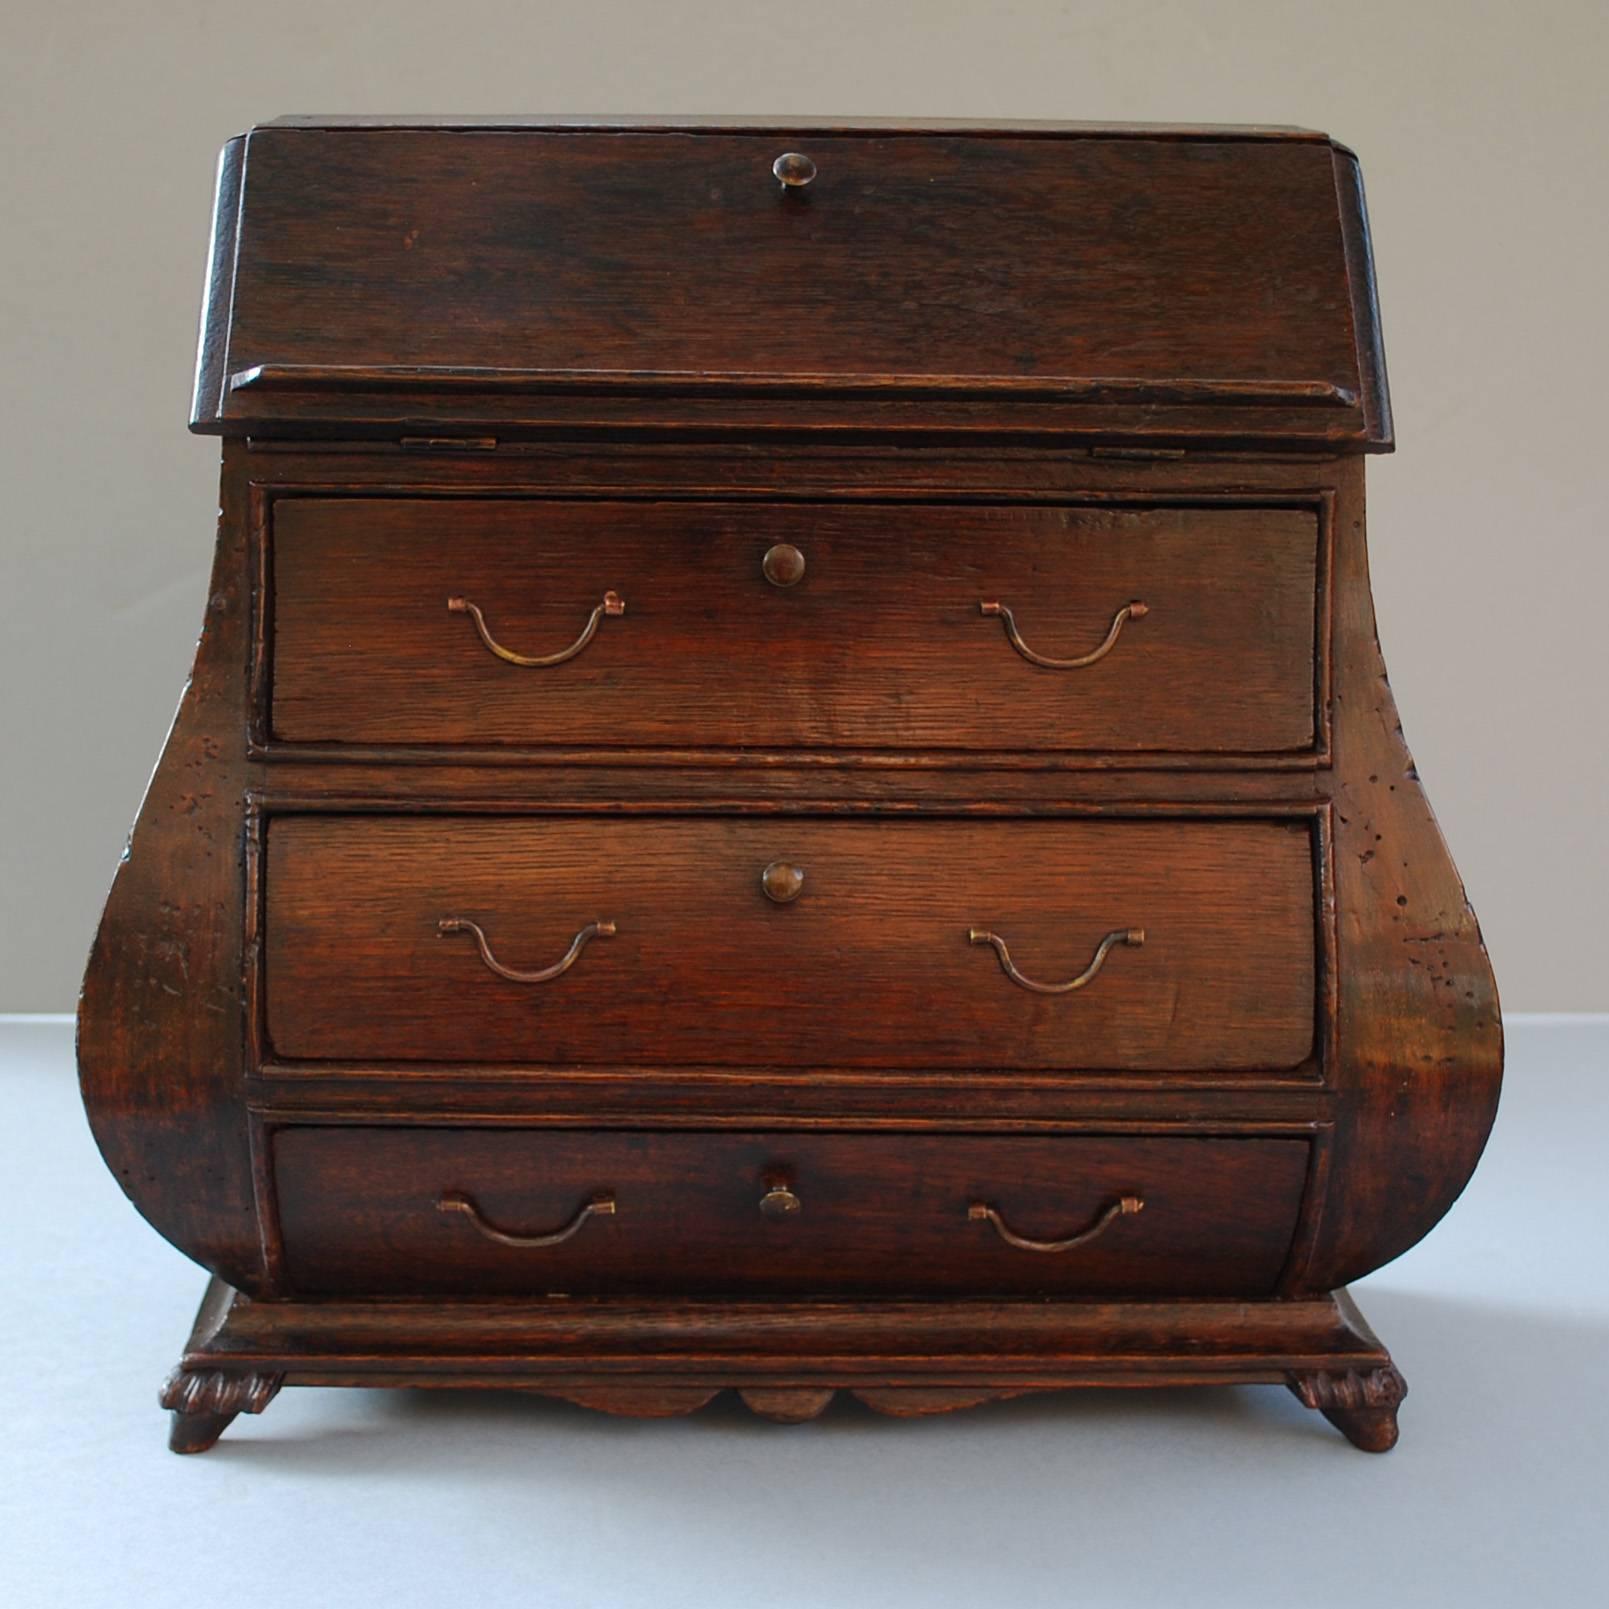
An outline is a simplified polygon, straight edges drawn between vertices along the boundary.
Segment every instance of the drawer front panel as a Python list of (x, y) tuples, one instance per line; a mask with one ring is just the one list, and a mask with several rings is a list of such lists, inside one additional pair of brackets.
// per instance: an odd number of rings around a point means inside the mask
[(1312, 1053), (1316, 1004), (1314, 844), (1306, 821), (940, 821), (539, 820), (283, 816), (267, 832), (265, 1001), (270, 1052), (284, 1058), (487, 1064), (1191, 1070), (1294, 1068)]
[(273, 1144), (280, 1217), (291, 1284), (301, 1293), (450, 1294), (1062, 1294), (1267, 1295), (1278, 1278), (1294, 1233), (1310, 1147), (1301, 1139), (914, 1136), (293, 1128), (279, 1131)]
[(1317, 515), (1310, 509), (877, 506), (285, 498), (274, 504), (272, 734), (283, 741), (519, 747), (1280, 753), (1314, 746)]

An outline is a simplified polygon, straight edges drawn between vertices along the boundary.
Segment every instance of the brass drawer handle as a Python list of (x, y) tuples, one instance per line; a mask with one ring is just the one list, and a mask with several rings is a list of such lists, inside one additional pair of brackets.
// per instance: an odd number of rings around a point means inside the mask
[(1137, 928), (1109, 932), (1100, 942), (1091, 961), (1084, 971), (1069, 981), (1057, 984), (1046, 984), (1032, 980), (1020, 972), (1013, 962), (1005, 941), (991, 931), (973, 928), (968, 930), (968, 941), (974, 945), (990, 945), (995, 949), (1003, 970), (1012, 981), (1025, 989), (1042, 994), (1064, 994), (1080, 989), (1092, 981), (1101, 970), (1111, 949), (1119, 944), (1135, 947), (1143, 946), (1146, 938), (1145, 930)]
[(1068, 659), (1057, 659), (1042, 655), (1029, 648), (1018, 631), (1011, 608), (998, 602), (986, 601), (979, 604), (981, 615), (1000, 618), (1012, 646), (1020, 655), (1033, 664), (1046, 668), (1060, 670), (1084, 668), (1104, 658), (1115, 646), (1126, 622), (1131, 619), (1141, 619), (1150, 612), (1144, 601), (1134, 600), (1120, 608), (1115, 615), (1105, 640), (1087, 655)]
[(541, 983), (555, 979), (567, 971), (575, 962), (584, 948), (594, 937), (613, 937), (617, 930), (613, 921), (595, 921), (584, 926), (575, 936), (565, 954), (554, 965), (535, 971), (519, 971), (503, 965), (493, 955), (484, 931), (473, 920), (449, 915), (438, 920), (438, 932), (443, 935), (463, 931), (473, 934), (482, 961), (488, 969), (508, 981), (525, 984)]
[(593, 639), (603, 616), (622, 616), (625, 612), (625, 601), (613, 590), (606, 592), (601, 603), (593, 609), (579, 637), (565, 649), (546, 656), (525, 656), (505, 648), (494, 639), (487, 626), (481, 608), (463, 596), (450, 596), (447, 600), (448, 611), (469, 615), (484, 645), (495, 655), (506, 662), (523, 667), (551, 667), (562, 663), (581, 653)]
[(1010, 1229), (998, 1211), (992, 1206), (983, 1202), (972, 1202), (968, 1209), (968, 1221), (988, 1221), (1006, 1243), (1021, 1250), (1044, 1253), (1061, 1253), (1087, 1242), (1100, 1234), (1119, 1217), (1140, 1213), (1146, 1203), (1138, 1196), (1126, 1195), (1104, 1208), (1087, 1228), (1061, 1240), (1038, 1240), (1020, 1235)]
[(484, 1238), (516, 1248), (538, 1248), (556, 1245), (575, 1235), (592, 1216), (614, 1215), (617, 1209), (614, 1195), (600, 1192), (583, 1204), (573, 1218), (559, 1229), (547, 1233), (517, 1234), (500, 1229), (483, 1216), (470, 1196), (456, 1191), (442, 1194), (436, 1205), (439, 1212), (463, 1214)]

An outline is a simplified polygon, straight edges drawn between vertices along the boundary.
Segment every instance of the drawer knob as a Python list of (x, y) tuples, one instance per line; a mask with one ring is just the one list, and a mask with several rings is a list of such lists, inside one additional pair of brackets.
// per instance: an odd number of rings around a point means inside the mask
[(447, 600), (447, 611), (469, 615), (485, 647), (500, 659), (520, 667), (549, 667), (563, 663), (581, 653), (594, 638), (601, 618), (622, 616), (625, 612), (625, 601), (611, 589), (605, 593), (603, 599), (592, 611), (578, 638), (567, 647), (552, 654), (541, 656), (522, 655), (504, 647), (492, 636), (479, 606), (462, 596), (450, 596)]
[(1045, 1253), (1065, 1252), (1096, 1237), (1120, 1217), (1139, 1213), (1146, 1205), (1140, 1196), (1125, 1195), (1102, 1209), (1087, 1227), (1066, 1238), (1057, 1240), (1038, 1240), (1015, 1233), (992, 1205), (979, 1201), (969, 1204), (968, 1221), (988, 1221), (1007, 1244), (1022, 1250)]
[(992, 931), (974, 928), (968, 930), (968, 942), (974, 945), (990, 945), (996, 952), (1003, 971), (1015, 983), (1025, 989), (1042, 994), (1063, 994), (1078, 990), (1090, 983), (1101, 970), (1111, 949), (1118, 944), (1134, 947), (1143, 947), (1146, 937), (1144, 930), (1137, 928), (1109, 932), (1100, 942), (1091, 961), (1082, 973), (1067, 982), (1048, 984), (1035, 981), (1022, 974), (1012, 961), (1006, 942)]
[(797, 1214), (802, 1208), (802, 1201), (792, 1189), (786, 1175), (769, 1175), (765, 1181), (767, 1188), (759, 1203), (760, 1212), (769, 1218), (778, 1219)]
[(1048, 657), (1030, 649), (1018, 631), (1011, 608), (1001, 603), (992, 601), (979, 602), (980, 615), (1000, 618), (1012, 647), (1024, 658), (1034, 664), (1048, 669), (1065, 670), (1083, 668), (1102, 660), (1114, 647), (1127, 621), (1144, 618), (1150, 611), (1144, 601), (1134, 600), (1117, 610), (1105, 639), (1092, 651), (1079, 657), (1064, 659)]
[(817, 167), (812, 159), (800, 152), (786, 152), (776, 158), (772, 166), (772, 172), (784, 189), (801, 188), (810, 184), (817, 174)]
[(795, 586), (803, 577), (806, 567), (805, 557), (798, 547), (784, 543), (770, 547), (762, 559), (762, 571), (766, 581), (780, 589)]
[(456, 916), (445, 916), (438, 921), (438, 933), (444, 935), (466, 931), (473, 936), (483, 964), (498, 976), (512, 982), (524, 984), (537, 984), (553, 980), (569, 970), (592, 938), (614, 936), (617, 930), (614, 921), (598, 921), (589, 923), (578, 931), (565, 954), (556, 962), (545, 968), (533, 971), (520, 971), (508, 967), (497, 960), (481, 927), (470, 919)]
[(608, 1193), (599, 1193), (583, 1204), (570, 1220), (555, 1230), (525, 1234), (502, 1230), (483, 1215), (472, 1197), (460, 1192), (446, 1192), (437, 1201), (437, 1210), (444, 1214), (460, 1214), (466, 1217), (476, 1230), (486, 1238), (508, 1246), (525, 1249), (557, 1245), (571, 1238), (594, 1216), (615, 1214), (617, 1210), (615, 1197)]
[(776, 861), (766, 866), (761, 877), (762, 888), (766, 896), (775, 903), (784, 904), (797, 899), (802, 890), (804, 872), (802, 868), (784, 861)]

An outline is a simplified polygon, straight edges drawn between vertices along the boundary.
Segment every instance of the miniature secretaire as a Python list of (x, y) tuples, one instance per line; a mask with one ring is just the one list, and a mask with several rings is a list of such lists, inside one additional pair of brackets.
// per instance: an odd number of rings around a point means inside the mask
[(1040, 1389), (1119, 1383), (1285, 1382), (1365, 1449), (1391, 1446), (1404, 1383), (1343, 1289), (1420, 1239), (1470, 1177), (1496, 1108), (1501, 1056), (1497, 1001), (1478, 931), (1405, 747), (1375, 639), (1364, 544), (1364, 457), (1393, 443), (1362, 192), (1352, 153), (1299, 129), (282, 119), (229, 143), (221, 167), (192, 426), (224, 439), (218, 554), (192, 679), (111, 893), (79, 1017), (83, 1094), (106, 1161), (151, 1224), (213, 1275), (192, 1339), (165, 1391), (177, 1451), (199, 1451), (286, 1385), (518, 1386), (629, 1415), (684, 1413), (729, 1387), (771, 1419), (808, 1419), (842, 1390), (891, 1415), (926, 1414)]

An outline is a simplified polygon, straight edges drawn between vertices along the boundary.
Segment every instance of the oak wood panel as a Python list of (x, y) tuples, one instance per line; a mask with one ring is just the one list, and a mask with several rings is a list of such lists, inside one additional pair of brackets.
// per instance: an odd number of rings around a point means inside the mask
[(247, 1020), (242, 952), (247, 851), (254, 837), (246, 822), (247, 779), (261, 774), (247, 759), (242, 702), (250, 645), (249, 478), (236, 470), (223, 474), (214, 561), (190, 678), (117, 869), (92, 947), (79, 1004), (76, 1044), (80, 1085), (92, 1132), (111, 1173), (155, 1230), (241, 1291), (260, 1293), (269, 1277), (258, 1219), (253, 1154), (241, 1091)]
[[(342, 499), (280, 497), (272, 509), (273, 735), (292, 742), (735, 749), (871, 749), (1279, 753), (1314, 747), (1318, 518), (1312, 507), (1057, 507)], [(486, 648), (468, 615), (447, 610), (450, 595), (476, 602), (499, 644), (531, 657), (571, 645), (608, 589), (626, 601), (573, 660), (546, 668), (509, 665)], [(1124, 623), (1109, 654), (1082, 669), (1046, 669), (1025, 660), (980, 602), (1005, 603), (1029, 649), (1057, 659), (1086, 655), (1105, 640), (1118, 610), (1138, 599), (1150, 612)], [(778, 543), (797, 547), (806, 565), (798, 584), (778, 588), (761, 574), (764, 554)]]
[(1503, 1075), (1503, 1028), (1497, 989), (1477, 919), (1446, 845), (1404, 734), (1379, 642), (1368, 576), (1362, 465), (1338, 465), (1337, 632), (1347, 645), (1336, 675), (1337, 768), (1329, 787), (1334, 801), (1337, 926), (1337, 1057), (1347, 1116), (1338, 1128), (1328, 1198), (1305, 1281), (1310, 1289), (1337, 1288), (1403, 1253), (1447, 1213), (1473, 1174), (1495, 1119)]
[[(772, 382), (926, 380), (1078, 381), (1334, 386), (1344, 406), (1295, 410), (1340, 416), (1312, 427), (1358, 433), (1359, 368), (1330, 146), (1305, 140), (1035, 139), (810, 133), (818, 175), (807, 190), (783, 192), (770, 172), (791, 134), (406, 130), (278, 128), (249, 133), (238, 219), (220, 215), (217, 252), (232, 246), (234, 274), (226, 359), (205, 351), (202, 370), (242, 376), (258, 365), (542, 372), (620, 383), (651, 375), (683, 376), (692, 390), (724, 375)], [(223, 417), (244, 421), (264, 412), (247, 389), (224, 397)]]
[(1278, 1380), (1288, 1372), (1331, 1364), (1365, 1369), (1390, 1360), (1345, 1290), (1309, 1299), (1211, 1302), (1010, 1299), (846, 1301), (616, 1298), (591, 1301), (409, 1298), (249, 1301), (215, 1279), (208, 1289), (181, 1361), (185, 1369), (289, 1367), (294, 1383), (432, 1384), (457, 1375), (476, 1384), (590, 1377), (628, 1385), (632, 1377), (803, 1382), (835, 1377), (844, 1384), (1043, 1383), (1182, 1383), (1194, 1377)]
[[(756, 822), (740, 820), (563, 821), (293, 817), (271, 820), (267, 832), (265, 986), (269, 1049), (279, 1057), (655, 1065), (1180, 1069), (1292, 1068), (1312, 1053), (1316, 1008), (1314, 872), (1311, 827), (1302, 821)], [(1058, 982), (1082, 972), (1108, 931), (1143, 928), (1143, 948), (1116, 947), (1092, 983), (1073, 994), (1044, 997), (1014, 985), (990, 949), (968, 944), (970, 927), (994, 929), (1028, 976)], [(479, 923), (500, 963), (523, 972), (555, 963), (584, 925), (606, 919), (619, 931), (593, 940), (564, 975), (538, 985), (507, 981), (486, 968), (468, 934), (437, 931), (445, 916)], [(777, 859), (805, 868), (804, 893), (783, 907), (763, 895), (760, 873)]]
[[(274, 1165), (290, 1280), (297, 1291), (385, 1294), (675, 1293), (877, 1295), (1117, 1294), (1262, 1295), (1271, 1290), (1290, 1245), (1309, 1149), (1301, 1140), (621, 1133), (289, 1128), (274, 1136)], [(509, 1247), (486, 1237), (462, 1214), (437, 1210), (442, 1194), (466, 1193), (493, 1227), (518, 1233), (550, 1230), (599, 1191), (613, 1195), (615, 1211), (592, 1218), (560, 1245)], [(1040, 1253), (1011, 1247), (988, 1222), (968, 1220), (970, 1203), (989, 1202), (1022, 1235), (1054, 1239), (1082, 1230), (1123, 1194), (1141, 1197), (1145, 1205), (1066, 1253)], [(785, 1179), (800, 1205), (785, 1218), (767, 1218), (757, 1204), (776, 1178)]]

